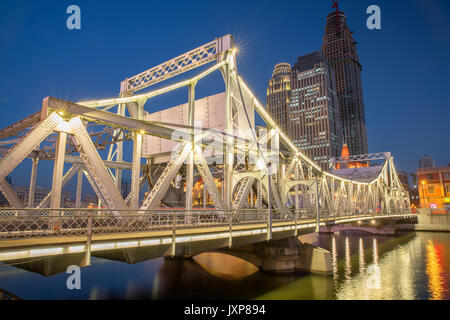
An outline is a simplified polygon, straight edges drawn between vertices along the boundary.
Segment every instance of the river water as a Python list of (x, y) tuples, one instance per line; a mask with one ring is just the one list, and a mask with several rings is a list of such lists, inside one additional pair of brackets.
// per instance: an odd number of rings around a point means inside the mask
[[(26, 266), (12, 266), (0, 263), (0, 294), (7, 292), (23, 299), (287, 299), (291, 300), (302, 299), (445, 299), (450, 299), (450, 233), (436, 233), (418, 232), (399, 234), (395, 237), (387, 237), (351, 234), (345, 235), (322, 235), (314, 234), (301, 236), (300, 240), (320, 246), (330, 251), (333, 258), (333, 276), (312, 275), (306, 274), (274, 275), (261, 272), (252, 265), (237, 258), (217, 253), (204, 253), (191, 260), (167, 260), (160, 258), (133, 264), (92, 257), (92, 266), (81, 268), (81, 290), (69, 290), (65, 284), (70, 275), (64, 272), (67, 265), (71, 263), (69, 258), (55, 262), (47, 260), (34, 261)], [(38, 271), (41, 273), (31, 272), (24, 269)]]

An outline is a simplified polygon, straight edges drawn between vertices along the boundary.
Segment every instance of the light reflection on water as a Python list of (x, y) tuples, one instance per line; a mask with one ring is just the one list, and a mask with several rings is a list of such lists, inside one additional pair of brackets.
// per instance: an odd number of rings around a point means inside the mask
[[(61, 266), (61, 261), (45, 261), (45, 272), (52, 275), (46, 276), (14, 267), (0, 264), (0, 287), (22, 298), (29, 299), (223, 299), (341, 299), (345, 300), (360, 299), (449, 299), (450, 251), (450, 233), (412, 233), (397, 236), (396, 238), (365, 235), (310, 235), (299, 238), (304, 242), (308, 242), (323, 247), (331, 252), (333, 268), (333, 276), (308, 275), (303, 274), (283, 275), (273, 275), (260, 272), (252, 265), (240, 259), (217, 253), (207, 253), (199, 255), (192, 260), (166, 260), (159, 258), (133, 264), (97, 258), (93, 258), (91, 267), (82, 268), (82, 289), (70, 291), (65, 286), (68, 275), (56, 268)], [(374, 266), (380, 267), (379, 279), (368, 273)], [(35, 270), (42, 270), (41, 266), (27, 266)], [(372, 287), (367, 283), (378, 283), (380, 287)]]
[(428, 240), (426, 245), (427, 253), (427, 262), (426, 273), (429, 279), (429, 290), (431, 293), (430, 299), (435, 300), (443, 300), (445, 281), (443, 277), (442, 257), (442, 246), (438, 243), (434, 244), (432, 240)]
[(365, 260), (364, 249), (363, 240), (361, 237), (359, 240), (359, 270), (360, 274), (361, 274), (365, 272)]
[(350, 280), (352, 271), (351, 269), (352, 267), (351, 261), (350, 246), (350, 242), (348, 237), (346, 237), (345, 240), (345, 278), (346, 280)]

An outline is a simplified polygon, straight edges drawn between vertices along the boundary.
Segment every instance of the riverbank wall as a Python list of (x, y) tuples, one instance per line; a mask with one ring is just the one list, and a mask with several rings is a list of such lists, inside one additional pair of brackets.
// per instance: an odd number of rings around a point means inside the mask
[(413, 231), (423, 231), (446, 232), (450, 232), (450, 218), (449, 211), (440, 211), (437, 213), (431, 209), (417, 209), (418, 216), (417, 214), (418, 224), (400, 224), (396, 226), (396, 230)]

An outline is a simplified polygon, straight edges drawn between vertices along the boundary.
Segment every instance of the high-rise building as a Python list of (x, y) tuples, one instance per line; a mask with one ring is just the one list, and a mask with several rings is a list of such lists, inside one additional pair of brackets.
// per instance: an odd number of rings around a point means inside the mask
[(358, 56), (354, 39), (346, 21), (346, 15), (341, 11), (337, 10), (327, 16), (325, 32), (323, 39), (322, 52), (329, 64), (335, 70), (336, 90), (339, 103), (340, 115), (340, 120), (342, 124), (344, 137), (344, 142), (348, 144), (350, 155), (367, 154), (368, 150), (366, 127), (365, 113), (362, 88), (361, 73), (362, 68)]
[(426, 155), (420, 159), (419, 164), (419, 168), (433, 168), (435, 167), (435, 163), (432, 157)]
[(301, 150), (324, 169), (328, 169), (330, 158), (338, 157), (342, 147), (342, 131), (339, 118), (339, 107), (336, 92), (336, 87), (334, 79), (334, 71), (327, 63), (320, 51), (317, 51), (312, 53), (299, 57), (292, 70), (291, 86), (290, 107), (287, 117), (290, 123), (288, 133), (290, 137), (297, 146)]
[(285, 133), (289, 133), (289, 110), (291, 86), (291, 65), (288, 63), (280, 63), (275, 66), (272, 77), (269, 81), (266, 100), (267, 110), (274, 120)]

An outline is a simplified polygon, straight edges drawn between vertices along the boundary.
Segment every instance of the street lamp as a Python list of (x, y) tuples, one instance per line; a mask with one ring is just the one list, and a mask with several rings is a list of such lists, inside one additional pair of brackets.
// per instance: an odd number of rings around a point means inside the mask
[(426, 204), (426, 200), (425, 202), (426, 197), (425, 192), (425, 187), (426, 181), (424, 180), (421, 181), (423, 192), (423, 196), (425, 206)]

